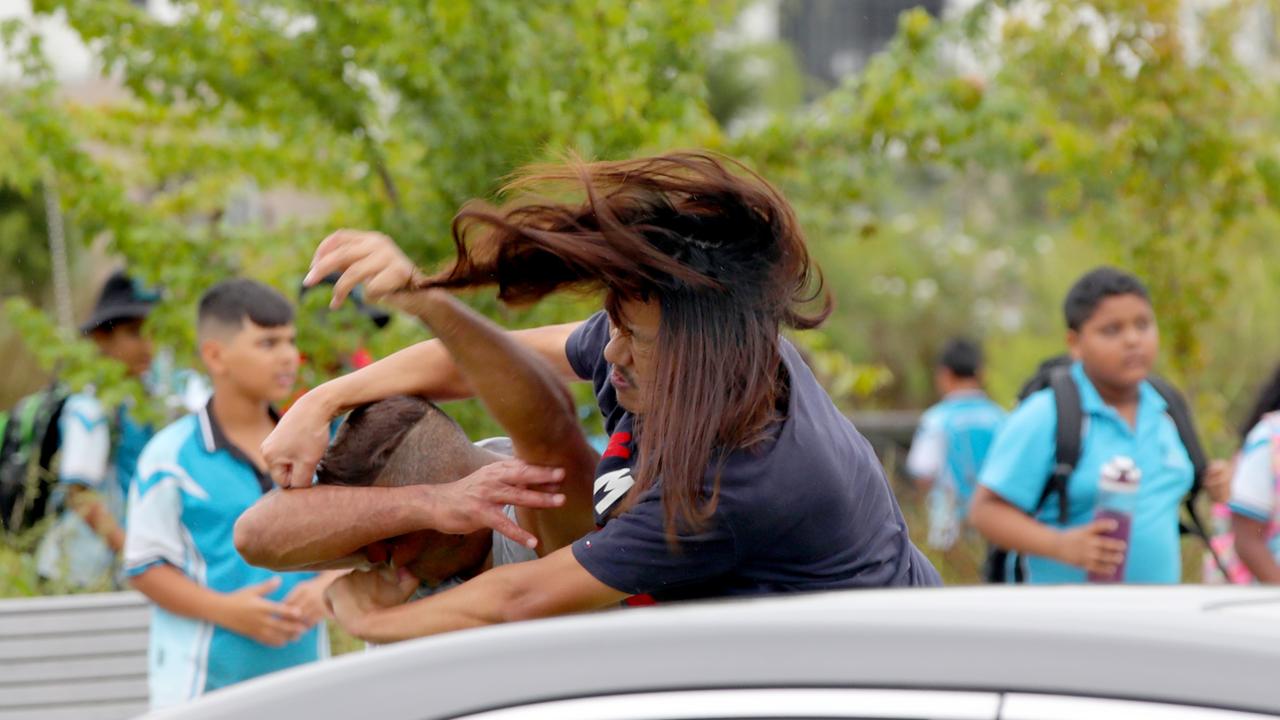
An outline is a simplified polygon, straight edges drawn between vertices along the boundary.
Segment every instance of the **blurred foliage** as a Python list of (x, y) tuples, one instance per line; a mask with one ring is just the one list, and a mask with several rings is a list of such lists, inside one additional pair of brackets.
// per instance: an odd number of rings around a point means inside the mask
[[(248, 3), (195, 0), (173, 3), (177, 19), (161, 21), (126, 1), (36, 0), (37, 13), (60, 14), (85, 39), (105, 70), (127, 86), (128, 99), (90, 108), (60, 100), (37, 34), (17, 20), (5, 23), (2, 40), (23, 66), (22, 82), (6, 88), (0, 118), (0, 188), (12, 188), (19, 201), (38, 201), (43, 172), (55, 174), (67, 223), (84, 238), (103, 237), (135, 274), (164, 288), (166, 301), (148, 324), (149, 333), (194, 365), (193, 303), (208, 286), (232, 274), (252, 275), (293, 295), (319, 239), (336, 226), (385, 230), (427, 267), (453, 254), (448, 222), (464, 200), (492, 196), (505, 174), (528, 161), (554, 158), (571, 149), (589, 157), (617, 157), (717, 133), (704, 102), (705, 37), (732, 14), (731, 4), (696, 2), (399, 2), (318, 5), (294, 0)], [(404, 319), (377, 334), (354, 312), (327, 313), (317, 292), (299, 315), (300, 344), (309, 361), (302, 380), (312, 386), (344, 368), (341, 360), (362, 345), (379, 357), (425, 335)], [(74, 386), (93, 379), (116, 388), (120, 371), (34, 313), (30, 304), (10, 303), (9, 313), (48, 368), (56, 358)], [(524, 311), (505, 310), (485, 296), (475, 302), (510, 325), (540, 324), (582, 315), (582, 305), (569, 299)], [(324, 208), (305, 217), (262, 218), (251, 209), (264, 192), (279, 188), (303, 194)], [(0, 257), (6, 250), (5, 205), (0, 204)], [(44, 233), (31, 220), (26, 240)]]
[(1260, 321), (1260, 304), (1276, 300), (1277, 267), (1252, 259), (1274, 247), (1280, 106), (1266, 67), (1244, 64), (1234, 46), (1257, 2), (1225, 2), (1196, 13), (1176, 0), (1116, 3), (1057, 0), (1048, 3), (986, 1), (943, 23), (918, 10), (903, 14), (897, 38), (862, 73), (806, 110), (734, 137), (728, 151), (749, 158), (792, 199), (842, 308), (827, 329), (838, 350), (893, 368), (897, 378), (877, 402), (919, 407), (927, 399), (931, 360), (950, 334), (965, 333), (987, 340), (994, 393), (1006, 403), (1037, 359), (1062, 349), (1061, 298), (1075, 275), (1103, 261), (1130, 268), (1149, 283), (1162, 325), (1165, 370), (1190, 389), (1220, 450), (1226, 450), (1224, 413), (1239, 408), (1280, 346)]

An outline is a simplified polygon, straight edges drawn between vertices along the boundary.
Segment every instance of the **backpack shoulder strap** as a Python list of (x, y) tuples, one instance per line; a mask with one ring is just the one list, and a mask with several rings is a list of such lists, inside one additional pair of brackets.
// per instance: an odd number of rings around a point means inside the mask
[(1200, 440), (1185, 396), (1166, 380), (1157, 376), (1150, 376), (1148, 381), (1164, 400), (1167, 406), (1168, 415), (1174, 423), (1180, 439), (1190, 458), (1194, 471), (1193, 483), (1190, 496), (1194, 498), (1200, 491), (1208, 464), (1208, 459)]
[(1059, 524), (1065, 526), (1069, 518), (1069, 509), (1067, 499), (1067, 484), (1076, 467), (1081, 452), (1083, 413), (1079, 391), (1068, 366), (1053, 369), (1049, 378), (1049, 386), (1053, 391), (1057, 414), (1054, 466), (1036, 506), (1036, 512), (1042, 509), (1051, 497), (1057, 495), (1059, 502)]
[(1180, 533), (1193, 535), (1201, 540), (1214, 563), (1225, 577), (1232, 577), (1224, 561), (1211, 542), (1209, 529), (1196, 507), (1196, 500), (1201, 491), (1209, 462), (1196, 430), (1189, 406), (1184, 395), (1165, 379), (1152, 375), (1147, 380), (1166, 402), (1168, 415), (1175, 425), (1181, 442), (1191, 461), (1193, 468), (1193, 485), (1182, 503), (1191, 524), (1179, 521)]

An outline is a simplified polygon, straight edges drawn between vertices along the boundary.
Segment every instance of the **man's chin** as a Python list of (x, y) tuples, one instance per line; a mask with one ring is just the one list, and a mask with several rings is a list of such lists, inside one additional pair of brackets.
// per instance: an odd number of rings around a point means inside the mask
[(624, 392), (617, 392), (617, 398), (618, 404), (625, 410), (635, 415), (642, 413), (642, 405), (634, 395), (635, 390), (629, 390)]

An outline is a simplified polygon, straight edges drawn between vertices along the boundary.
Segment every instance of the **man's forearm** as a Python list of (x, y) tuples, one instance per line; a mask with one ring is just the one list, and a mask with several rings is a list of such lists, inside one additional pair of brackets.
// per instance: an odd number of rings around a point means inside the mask
[(446, 401), (471, 397), (472, 391), (466, 380), (460, 373), (443, 344), (434, 339), (412, 345), (355, 372), (330, 380), (308, 393), (324, 403), (331, 417), (363, 404), (398, 395), (417, 395), (437, 401)]
[(453, 631), (502, 623), (554, 616), (603, 608), (619, 603), (626, 595), (599, 582), (574, 559), (568, 547), (544, 558), (495, 568), (442, 593), (401, 605), (374, 611), (365, 616), (349, 631), (370, 642), (385, 643)]
[[(532, 464), (564, 468), (563, 491), (567, 501), (559, 508), (520, 511), (521, 524), (540, 538), (539, 553), (544, 554), (572, 542), (593, 529), (592, 483), (598, 458), (581, 429), (571, 395), (553, 367), (529, 347), (444, 292), (418, 293), (414, 302), (403, 304), (432, 329), (454, 360), (455, 366), (512, 440), (518, 458)], [(580, 322), (538, 329), (546, 338), (545, 346), (564, 345)]]
[[(449, 352), (439, 340), (433, 339), (412, 345), (357, 371), (326, 382), (306, 394), (314, 402), (321, 402), (332, 417), (357, 406), (397, 395), (415, 395), (439, 402), (469, 398), (475, 395), (470, 382), (460, 371)], [(577, 324), (508, 332), (510, 337), (551, 364), (552, 369), (564, 380), (577, 380), (567, 362), (562, 337)]]
[(435, 487), (422, 485), (401, 487), (349, 487), (325, 485), (305, 489), (276, 491), (266, 496), (242, 515), (236, 523), (234, 535), (237, 550), (251, 564), (276, 570), (291, 570), (342, 559), (357, 553), (373, 542), (431, 527), (436, 504)]

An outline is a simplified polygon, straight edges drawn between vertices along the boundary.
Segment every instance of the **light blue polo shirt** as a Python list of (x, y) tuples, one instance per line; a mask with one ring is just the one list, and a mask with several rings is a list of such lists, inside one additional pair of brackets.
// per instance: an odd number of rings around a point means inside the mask
[[(220, 593), (230, 593), (280, 575), (282, 584), (268, 599), (282, 601), (295, 586), (314, 577), (314, 573), (277, 573), (250, 565), (242, 559), (233, 544), (233, 523), (270, 488), (270, 481), (224, 436), (208, 406), (164, 428), (143, 450), (129, 498), (127, 537), (125, 547), (125, 571), (133, 577), (162, 562), (173, 566), (198, 583)], [(149, 656), (149, 681), (153, 708), (181, 703), (209, 691), (271, 672), (310, 662), (327, 655), (327, 639), (323, 623), (304, 634), (299, 640), (277, 649), (210, 623), (178, 615), (157, 607), (152, 614)]]
[[(1083, 525), (1094, 519), (1101, 467), (1116, 456), (1131, 457), (1142, 472), (1136, 513), (1133, 520), (1124, 581), (1130, 583), (1178, 583), (1182, 577), (1179, 535), (1179, 506), (1192, 484), (1194, 469), (1161, 396), (1148, 382), (1140, 385), (1136, 428), (1131, 428), (1115, 409), (1105, 403), (1077, 361), (1070, 370), (1080, 391), (1083, 414), (1081, 457), (1068, 483), (1069, 527)], [(1033, 511), (1054, 465), (1057, 412), (1051, 388), (1032, 394), (1012, 413), (997, 435), (979, 477), (979, 483), (1028, 513)], [(1033, 555), (1028, 558), (1029, 583), (1085, 583), (1086, 571)], [(1035, 519), (1047, 525), (1058, 526), (1058, 500), (1052, 496)]]
[(907, 459), (907, 469), (914, 476), (932, 478), (937, 485), (954, 491), (962, 518), (973, 493), (979, 471), (990, 448), (997, 429), (1005, 418), (1005, 411), (980, 390), (953, 392), (923, 414)]
[(41, 539), (36, 555), (38, 571), (43, 578), (60, 581), (74, 587), (87, 587), (110, 580), (115, 553), (106, 543), (77, 513), (65, 506), (67, 496), (73, 485), (94, 489), (118, 522), (124, 521), (124, 503), (133, 465), (141, 448), (122, 442), (126, 429), (133, 440), (142, 437), (148, 430), (130, 422), (126, 428), (127, 415), (122, 409), (117, 416), (120, 421), (114, 429), (108, 415), (90, 387), (67, 398), (59, 419), (59, 429), (61, 440), (58, 465), (58, 481), (51, 499), (60, 514)]

